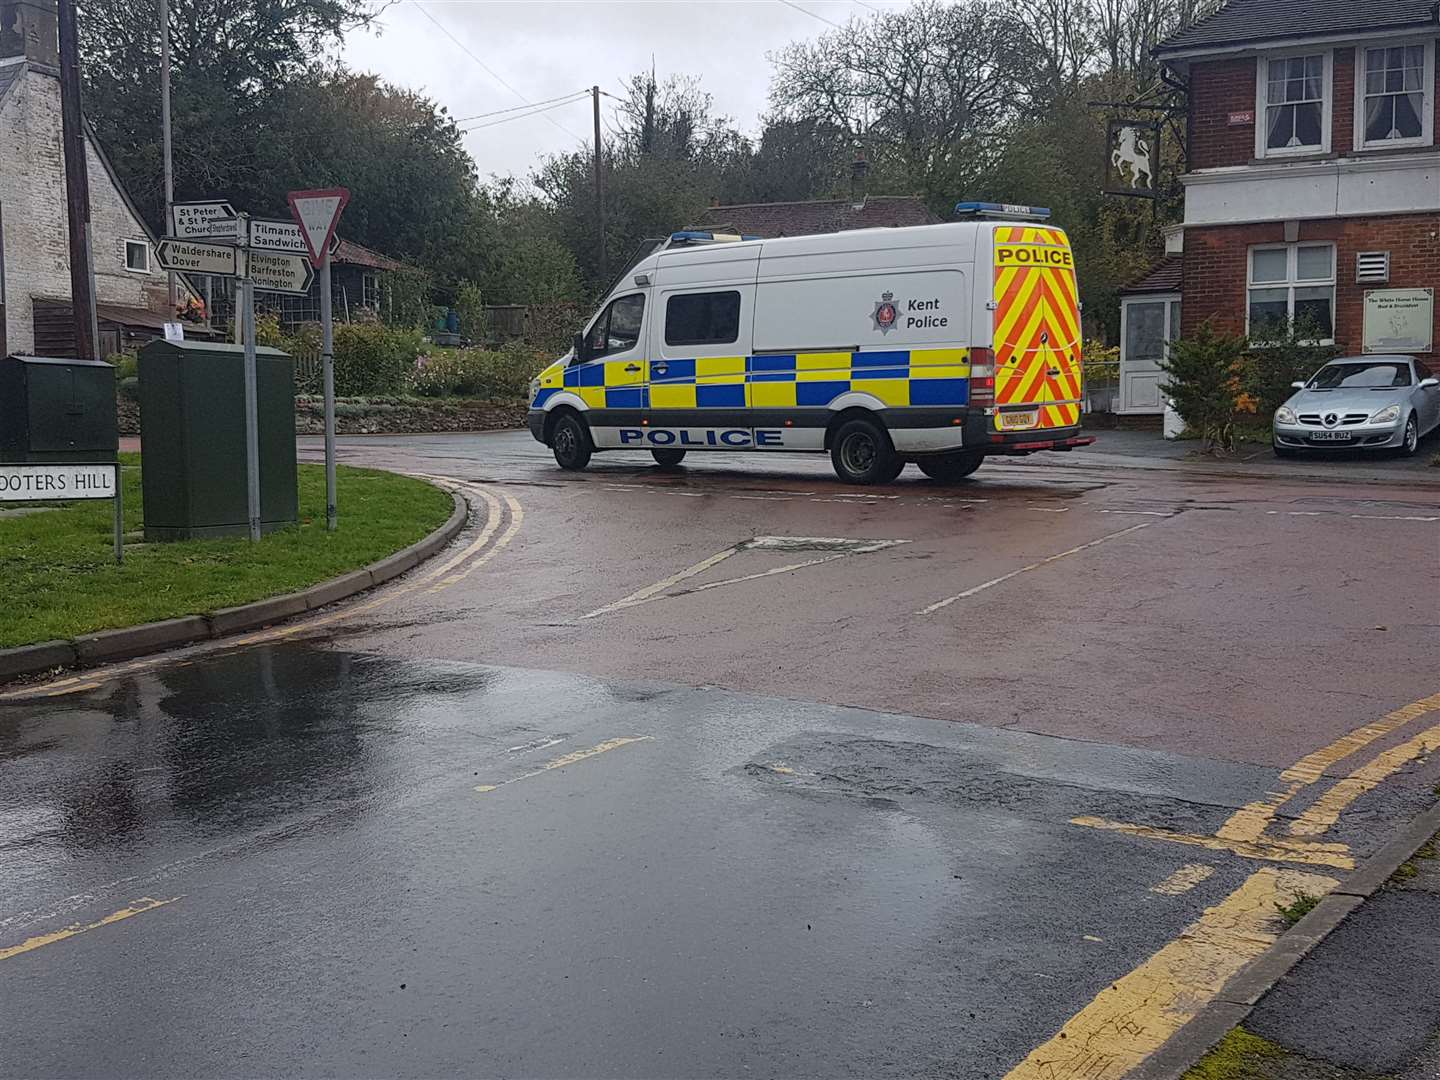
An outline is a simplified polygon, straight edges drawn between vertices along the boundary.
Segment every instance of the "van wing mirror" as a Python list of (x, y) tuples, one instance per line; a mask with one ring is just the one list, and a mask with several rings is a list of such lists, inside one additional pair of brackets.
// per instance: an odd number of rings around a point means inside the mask
[(577, 361), (582, 361), (586, 359), (585, 350), (585, 339), (583, 333), (578, 332), (573, 336), (572, 349), (574, 357)]

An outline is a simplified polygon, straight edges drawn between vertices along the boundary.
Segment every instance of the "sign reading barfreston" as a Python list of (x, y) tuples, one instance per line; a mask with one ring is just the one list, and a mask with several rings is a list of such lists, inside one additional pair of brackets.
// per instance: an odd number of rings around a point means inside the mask
[(0, 464), (0, 501), (64, 501), (82, 499), (109, 499), (115, 497), (117, 465), (111, 464), (90, 464), (18, 465)]
[(251, 251), (248, 256), (248, 275), (257, 290), (303, 295), (308, 293), (314, 278), (314, 273), (308, 261), (304, 256), (292, 254)]

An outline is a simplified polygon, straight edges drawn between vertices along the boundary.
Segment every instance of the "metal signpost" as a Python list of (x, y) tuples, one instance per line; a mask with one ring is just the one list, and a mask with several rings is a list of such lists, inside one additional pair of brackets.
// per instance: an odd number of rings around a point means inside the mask
[(327, 497), (327, 530), (335, 531), (338, 519), (335, 465), (335, 428), (331, 267), (332, 247), (337, 241), (335, 228), (349, 198), (348, 189), (334, 188), (291, 192), (288, 197), (293, 217), (312, 264), (320, 269), (320, 302), (322, 318), (322, 348), (325, 462)]
[(90, 464), (0, 464), (0, 503), (50, 501), (66, 501), (87, 499), (110, 499), (114, 501), (113, 544), (116, 563), (123, 564), (123, 496), (119, 462)]
[(338, 243), (334, 228), (349, 196), (345, 189), (290, 193), (293, 221), (253, 219), (223, 200), (175, 203), (171, 215), (171, 234), (156, 245), (157, 260), (165, 271), (237, 278), (237, 334), (244, 346), (244, 392), (248, 518), (251, 541), (261, 539), (258, 445), (258, 403), (254, 297), (255, 289), (305, 296), (314, 283), (314, 265), (321, 268), (327, 496), (327, 527), (333, 532), (337, 521), (334, 446), (333, 327), (330, 297), (330, 253)]

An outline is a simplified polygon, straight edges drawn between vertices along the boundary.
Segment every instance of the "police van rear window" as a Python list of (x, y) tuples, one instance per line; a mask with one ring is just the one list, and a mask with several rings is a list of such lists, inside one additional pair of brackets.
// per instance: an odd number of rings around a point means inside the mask
[(680, 294), (669, 297), (666, 307), (665, 340), (667, 345), (672, 346), (733, 343), (738, 339), (741, 296), (737, 290), (705, 293)]

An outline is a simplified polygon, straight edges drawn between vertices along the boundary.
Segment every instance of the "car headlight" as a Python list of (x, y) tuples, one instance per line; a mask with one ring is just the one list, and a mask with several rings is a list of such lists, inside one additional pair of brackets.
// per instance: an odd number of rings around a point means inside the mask
[(1274, 417), (1275, 423), (1286, 424), (1293, 424), (1297, 423), (1297, 417), (1293, 410), (1288, 406), (1281, 406), (1276, 412)]
[(1400, 405), (1396, 404), (1386, 407), (1376, 412), (1369, 418), (1369, 422), (1374, 424), (1383, 423), (1390, 423), (1398, 420), (1400, 415), (1401, 409)]
[(536, 378), (530, 381), (529, 388), (529, 394), (530, 400), (533, 400), (538, 394), (541, 384), (540, 379)]

